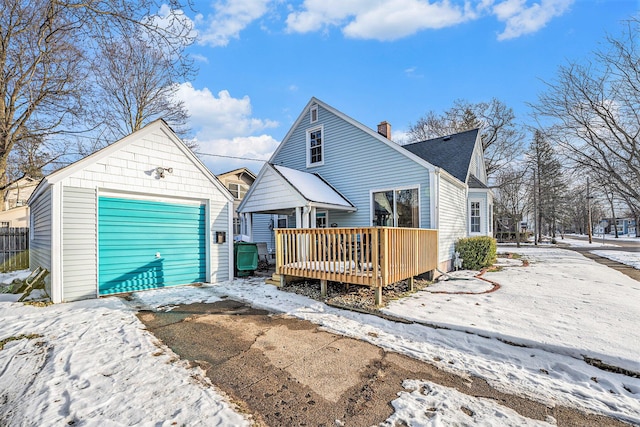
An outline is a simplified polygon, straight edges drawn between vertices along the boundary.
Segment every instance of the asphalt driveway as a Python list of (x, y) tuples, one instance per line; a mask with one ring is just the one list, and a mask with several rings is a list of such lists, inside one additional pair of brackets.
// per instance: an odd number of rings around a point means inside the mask
[(549, 415), (553, 416), (559, 425), (602, 426), (623, 426), (627, 424), (604, 417), (584, 414), (575, 410), (558, 406), (551, 408), (537, 402), (499, 392), (479, 378), (463, 378), (440, 370), (432, 365), (384, 350), (371, 344), (323, 331), (309, 322), (256, 309), (234, 300), (224, 300), (219, 302), (182, 305), (170, 311), (141, 311), (139, 317), (149, 330), (181, 357), (201, 366), (214, 384), (230, 396), (231, 400), (254, 419), (257, 425), (280, 426), (370, 426), (382, 423), (394, 412), (390, 403), (402, 389), (402, 380), (418, 378), (454, 388), (470, 396), (491, 398), (529, 418), (543, 420)]

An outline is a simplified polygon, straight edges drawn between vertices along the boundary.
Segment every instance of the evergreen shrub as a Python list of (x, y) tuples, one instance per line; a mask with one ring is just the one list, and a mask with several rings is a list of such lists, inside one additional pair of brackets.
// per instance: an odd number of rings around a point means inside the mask
[(474, 237), (464, 238), (458, 240), (455, 245), (455, 249), (463, 260), (462, 265), (462, 269), (479, 270), (483, 268), (490, 267), (496, 261), (497, 255), (497, 244), (495, 239), (487, 236), (478, 236)]

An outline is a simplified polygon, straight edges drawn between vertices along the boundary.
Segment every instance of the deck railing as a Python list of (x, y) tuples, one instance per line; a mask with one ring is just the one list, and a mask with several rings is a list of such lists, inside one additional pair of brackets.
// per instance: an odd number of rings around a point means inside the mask
[(290, 276), (319, 279), (325, 291), (327, 281), (331, 281), (369, 286), (377, 288), (376, 303), (381, 296), (381, 290), (383, 286), (437, 269), (437, 230), (409, 228), (377, 227), (356, 227), (351, 228), (281, 229), (275, 229), (276, 251), (276, 271), (281, 277)]

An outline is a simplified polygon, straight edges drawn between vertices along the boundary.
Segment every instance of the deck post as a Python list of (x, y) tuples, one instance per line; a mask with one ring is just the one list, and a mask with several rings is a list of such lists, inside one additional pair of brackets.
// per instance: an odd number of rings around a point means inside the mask
[(375, 288), (375, 304), (377, 307), (382, 305), (382, 286), (380, 285)]
[(408, 282), (409, 287), (409, 291), (412, 292), (414, 291), (414, 276), (410, 276), (412, 277), (409, 277)]
[(320, 281), (321, 289), (321, 297), (323, 297), (323, 298), (327, 296), (327, 280), (324, 280), (324, 279)]
[(284, 248), (282, 243), (283, 235), (278, 230), (274, 230), (274, 235), (276, 250), (276, 267), (275, 272), (281, 275), (281, 268), (284, 264), (284, 254), (283, 250)]

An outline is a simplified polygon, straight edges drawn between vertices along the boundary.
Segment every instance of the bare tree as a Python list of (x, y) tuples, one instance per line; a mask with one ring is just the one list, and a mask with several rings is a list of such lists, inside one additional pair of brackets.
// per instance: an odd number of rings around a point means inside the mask
[(473, 129), (480, 128), (488, 177), (494, 176), (498, 169), (517, 158), (522, 152), (522, 148), (524, 135), (516, 123), (515, 115), (512, 109), (508, 107), (500, 100), (494, 98), (487, 102), (473, 103), (463, 100), (456, 100), (452, 108), (440, 115), (432, 111), (428, 113), (414, 124), (410, 125), (409, 134), (410, 143)]
[(530, 210), (530, 189), (529, 180), (527, 176), (528, 169), (528, 165), (523, 164), (518, 166), (508, 166), (498, 171), (496, 178), (497, 189), (494, 202), (496, 212), (495, 217), (502, 223), (503, 227), (508, 229), (509, 236), (514, 233), (518, 248), (523, 239), (521, 231), (521, 223), (526, 215)]
[(595, 53), (592, 59), (583, 63), (576, 62), (560, 67), (556, 79), (548, 83), (546, 90), (539, 98), (538, 103), (532, 106), (538, 119), (550, 123), (547, 132), (563, 149), (564, 154), (578, 167), (594, 175), (605, 177), (621, 198), (640, 200), (640, 48), (638, 44), (640, 21), (636, 18), (628, 21), (621, 35), (617, 37), (609, 36), (606, 41), (607, 49)]
[(99, 89), (96, 98), (99, 110), (100, 128), (104, 130), (101, 134), (104, 140), (108, 143), (134, 132), (155, 119), (162, 118), (180, 134), (186, 133), (188, 114), (183, 102), (176, 97), (179, 83), (188, 80), (194, 72), (191, 63), (184, 61), (140, 35), (104, 44), (94, 66), (96, 82)]
[[(97, 57), (102, 41), (124, 37), (144, 29), (150, 40), (165, 46), (170, 50), (176, 37), (185, 37), (185, 32), (170, 13), (161, 21), (151, 14), (160, 7), (160, 1), (152, 0), (123, 1), (118, 0), (15, 0), (0, 2), (0, 187), (7, 181), (7, 160), (16, 143), (26, 140), (43, 141), (57, 134), (63, 134), (80, 126), (90, 92), (90, 64)], [(164, 1), (171, 10), (181, 7), (179, 0)], [(182, 51), (174, 48), (173, 55), (180, 55)]]
[(16, 142), (10, 155), (7, 170), (8, 180), (12, 181), (22, 176), (26, 175), (35, 178), (40, 178), (44, 175), (42, 169), (56, 162), (63, 154), (67, 152), (68, 147), (64, 140), (60, 141), (50, 138), (45, 139), (42, 135), (36, 137), (22, 138)]

